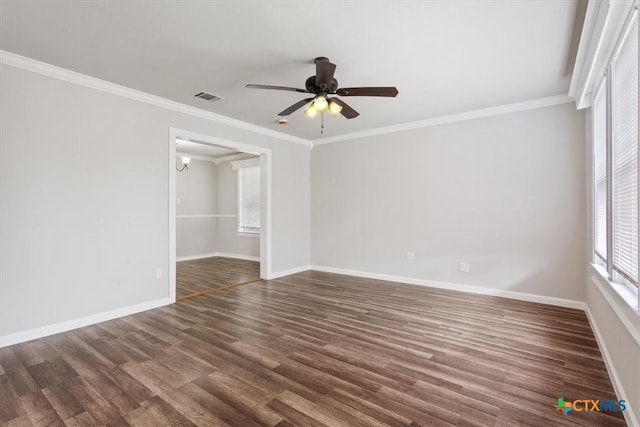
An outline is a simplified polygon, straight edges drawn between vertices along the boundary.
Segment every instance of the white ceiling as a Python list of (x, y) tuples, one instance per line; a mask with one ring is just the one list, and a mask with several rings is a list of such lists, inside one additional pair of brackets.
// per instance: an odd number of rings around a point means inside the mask
[[(309, 120), (300, 110), (288, 117), (289, 125), (276, 125), (277, 113), (305, 96), (301, 93), (245, 89), (244, 84), (251, 83), (304, 87), (304, 80), (315, 73), (313, 57), (328, 56), (337, 66), (336, 75), (341, 87), (395, 85), (399, 90), (398, 98), (342, 98), (362, 114), (353, 120), (325, 115), (325, 137), (567, 93), (581, 24), (578, 0), (432, 1), (417, 2), (383, 1), (279, 1), (181, 1), (92, 2), (62, 1), (33, 2), (2, 0), (0, 4), (0, 48), (11, 52), (278, 131), (313, 140), (321, 139), (319, 118)], [(202, 90), (223, 97), (212, 104), (192, 96)]]

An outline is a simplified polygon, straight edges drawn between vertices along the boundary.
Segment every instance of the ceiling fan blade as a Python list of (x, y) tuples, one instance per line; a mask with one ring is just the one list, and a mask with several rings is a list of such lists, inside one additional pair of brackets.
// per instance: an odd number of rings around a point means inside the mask
[(340, 88), (336, 90), (336, 94), (342, 96), (368, 96), (389, 97), (393, 97), (397, 96), (398, 92), (397, 88), (393, 87), (356, 87), (352, 88)]
[(329, 88), (332, 82), (336, 67), (336, 65), (330, 62), (326, 58), (321, 60), (316, 60), (316, 77), (315, 82), (316, 86), (322, 88), (323, 85), (326, 85), (325, 89)]
[(357, 111), (340, 99), (336, 97), (335, 97), (330, 99), (330, 100), (335, 102), (341, 106), (342, 108), (341, 113), (344, 117), (348, 119), (352, 119), (360, 115)]
[(289, 115), (302, 107), (314, 99), (315, 98), (308, 98), (300, 101), (294, 104), (282, 111), (282, 112), (278, 113), (279, 116), (285, 116)]
[(276, 90), (291, 91), (293, 91), (303, 93), (309, 93), (306, 89), (294, 88), (290, 87), (278, 86), (268, 85), (252, 84), (248, 84), (244, 86), (247, 88)]

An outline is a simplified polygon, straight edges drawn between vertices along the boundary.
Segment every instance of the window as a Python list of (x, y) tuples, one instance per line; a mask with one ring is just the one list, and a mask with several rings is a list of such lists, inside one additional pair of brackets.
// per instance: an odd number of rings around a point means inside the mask
[(593, 105), (593, 119), (594, 183), (594, 248), (597, 261), (606, 263), (607, 257), (607, 165), (607, 121), (606, 98), (606, 78), (597, 93)]
[(594, 243), (595, 261), (606, 265), (610, 281), (638, 285), (638, 246), (639, 242), (638, 221), (638, 193), (639, 189), (638, 138), (638, 20), (636, 12), (608, 69), (607, 76), (595, 96), (592, 105), (593, 125), (594, 181)]
[(239, 205), (238, 209), (239, 225), (238, 232), (247, 233), (260, 233), (260, 166), (254, 166), (258, 162), (245, 163), (237, 162), (238, 184), (238, 201)]

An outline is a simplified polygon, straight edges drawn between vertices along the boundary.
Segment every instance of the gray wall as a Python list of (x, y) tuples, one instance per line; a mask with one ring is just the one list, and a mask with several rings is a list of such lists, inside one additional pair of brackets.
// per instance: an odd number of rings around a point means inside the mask
[[(309, 152), (307, 147), (146, 104), (8, 66), (2, 65), (0, 71), (0, 212), (1, 216), (0, 257), (0, 336), (169, 297), (168, 254), (169, 202), (168, 198), (169, 128), (174, 127), (233, 141), (270, 148), (273, 154), (272, 211), (272, 272), (310, 265)], [(155, 279), (158, 267), (163, 271), (162, 279)]]
[[(469, 285), (577, 300), (584, 300), (585, 228), (584, 114), (570, 104), (557, 106), (318, 146), (313, 149), (311, 175), (312, 261), (314, 265)], [(470, 263), (470, 273), (458, 272), (460, 260)], [(406, 251), (416, 252), (416, 261), (406, 261)]]
[[(217, 218), (180, 218), (181, 215), (217, 214), (217, 168), (215, 163), (206, 161), (192, 159), (187, 171), (176, 172), (176, 216), (176, 257), (213, 253), (217, 251), (217, 236), (216, 232)], [(177, 159), (178, 167), (181, 167), (181, 161)]]

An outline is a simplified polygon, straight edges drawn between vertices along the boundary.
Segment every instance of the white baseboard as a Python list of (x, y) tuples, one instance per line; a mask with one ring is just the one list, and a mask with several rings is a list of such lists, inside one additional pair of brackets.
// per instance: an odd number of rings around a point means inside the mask
[(172, 299), (167, 297), (113, 310), (75, 319), (65, 321), (45, 326), (11, 334), (4, 335), (0, 335), (0, 348), (44, 337), (109, 320), (129, 315), (174, 303)]
[(176, 257), (176, 262), (178, 262), (194, 260), (213, 257), (218, 256), (216, 251), (212, 253), (208, 253), (191, 255)]
[(258, 256), (254, 256), (241, 254), (237, 254), (222, 252), (216, 252), (216, 256), (230, 258), (245, 260), (252, 261), (260, 262), (260, 257)]
[[(601, 353), (615, 392), (618, 399), (623, 399), (627, 396), (606, 346), (602, 336), (590, 310), (587, 304), (585, 306), (585, 312), (591, 327), (594, 333), (595, 338)], [(627, 402), (626, 409), (623, 414), (627, 423), (630, 427), (640, 427), (640, 424), (636, 415), (633, 411), (631, 404), (632, 402)]]
[(308, 266), (302, 266), (290, 269), (272, 273), (268, 276), (267, 280), (271, 280), (298, 273), (310, 270), (311, 266), (306, 265)]
[(450, 290), (502, 297), (519, 300), (546, 304), (583, 310), (585, 309), (585, 303), (580, 301), (546, 296), (498, 289), (436, 281), (369, 272), (313, 265), (310, 269), (319, 271), (382, 280)]
[(176, 262), (188, 261), (193, 260), (215, 257), (222, 257), (253, 261), (260, 262), (260, 256), (253, 256), (249, 255), (237, 254), (222, 252), (214, 252), (212, 253), (199, 254), (177, 257), (176, 258)]

